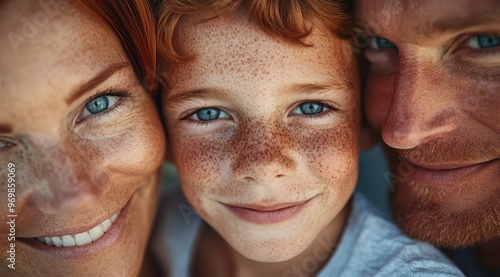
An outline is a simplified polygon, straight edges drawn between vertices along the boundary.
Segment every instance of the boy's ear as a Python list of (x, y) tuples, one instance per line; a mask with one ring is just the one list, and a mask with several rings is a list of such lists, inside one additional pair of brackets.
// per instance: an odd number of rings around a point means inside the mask
[(365, 151), (369, 150), (374, 147), (377, 143), (377, 137), (373, 130), (372, 130), (367, 126), (364, 123), (360, 131), (360, 150)]

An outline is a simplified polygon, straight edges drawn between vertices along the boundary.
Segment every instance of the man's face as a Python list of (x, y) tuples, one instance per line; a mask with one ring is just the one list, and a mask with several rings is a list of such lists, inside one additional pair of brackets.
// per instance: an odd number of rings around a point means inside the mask
[(446, 1), (362, 0), (358, 5), (359, 15), (367, 30), (376, 36), (365, 51), (366, 56), (371, 63), (366, 86), (365, 108), (369, 124), (383, 137), (393, 171), (386, 176), (391, 184), (395, 184), (393, 204), (397, 221), (408, 234), (444, 247), (466, 246), (490, 239), (500, 234), (500, 8), (500, 2), (493, 0), (450, 0)]
[(236, 250), (245, 257), (262, 262), (275, 262), (289, 260), (305, 250), (326, 226), (335, 226), (339, 231), (343, 224), (337, 215), (346, 210), (345, 206), (353, 191), (357, 176), (359, 121), (359, 93), (356, 63), (349, 42), (335, 38), (326, 31), (316, 28), (306, 40), (312, 47), (294, 44), (268, 35), (250, 22), (247, 16), (237, 14), (218, 18), (202, 24), (186, 21), (179, 31), (184, 35), (177, 41), (182, 52), (194, 56), (193, 60), (176, 68), (169, 80), (173, 84), (164, 97), (164, 111), (175, 160), (183, 189), (189, 201), (207, 222)]

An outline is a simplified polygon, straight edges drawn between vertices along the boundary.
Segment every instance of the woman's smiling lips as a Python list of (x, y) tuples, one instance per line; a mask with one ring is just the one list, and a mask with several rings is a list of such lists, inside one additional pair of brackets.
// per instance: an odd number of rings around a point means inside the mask
[(271, 224), (281, 222), (289, 219), (293, 217), (299, 213), (314, 197), (303, 201), (283, 203), (269, 205), (247, 204), (229, 204), (223, 203), (224, 206), (228, 208), (231, 212), (241, 219), (248, 222), (258, 224)]
[[(93, 227), (85, 227), (89, 230), (75, 234), (59, 235), (46, 237), (28, 238), (17, 238), (15, 239), (35, 250), (62, 257), (76, 257), (89, 254), (96, 253), (116, 243), (122, 236), (127, 224), (129, 207), (133, 201), (133, 196), (122, 209), (107, 219)], [(102, 233), (97, 228), (101, 229)], [(54, 240), (54, 237), (59, 238)]]

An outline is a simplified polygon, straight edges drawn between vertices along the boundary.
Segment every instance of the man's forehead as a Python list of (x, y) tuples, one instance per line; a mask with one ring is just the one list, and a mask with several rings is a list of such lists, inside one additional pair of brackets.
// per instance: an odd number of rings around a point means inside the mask
[(362, 25), (368, 32), (372, 32), (373, 34), (391, 39), (400, 38), (407, 36), (431, 36), (439, 32), (456, 31), (460, 29), (464, 29), (470, 26), (489, 23), (500, 24), (500, 1), (494, 0), (445, 0), (439, 1), (423, 0), (419, 1), (405, 0), (360, 0), (357, 5), (358, 15)]

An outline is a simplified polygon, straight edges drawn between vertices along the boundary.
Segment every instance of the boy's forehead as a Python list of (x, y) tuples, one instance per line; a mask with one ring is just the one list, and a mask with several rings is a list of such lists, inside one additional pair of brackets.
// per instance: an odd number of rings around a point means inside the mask
[(326, 30), (315, 28), (310, 35), (303, 41), (313, 46), (309, 47), (283, 39), (265, 32), (259, 27), (251, 22), (247, 15), (239, 13), (233, 13), (200, 23), (200, 18), (192, 17), (186, 19), (180, 26), (179, 34), (176, 44), (182, 54), (193, 57), (192, 60), (176, 67), (175, 72), (170, 80), (172, 86), (182, 86), (186, 81), (195, 79), (205, 85), (214, 84), (214, 78), (227, 79), (237, 79), (243, 82), (261, 75), (264, 81), (272, 80), (274, 74), (309, 75), (317, 74), (335, 76), (342, 78), (350, 78), (351, 70), (355, 62), (350, 43), (336, 38)]

